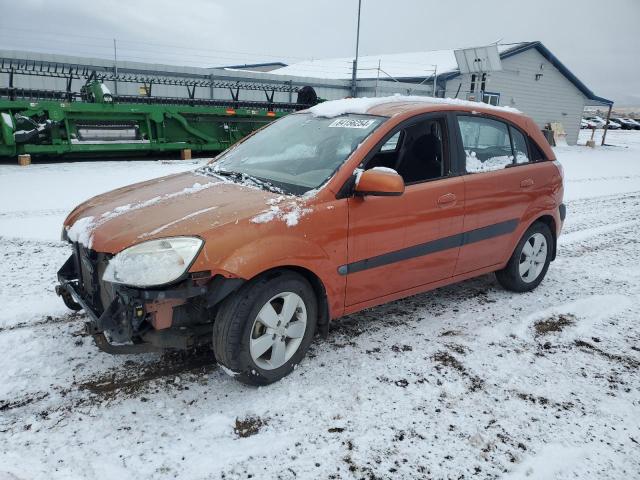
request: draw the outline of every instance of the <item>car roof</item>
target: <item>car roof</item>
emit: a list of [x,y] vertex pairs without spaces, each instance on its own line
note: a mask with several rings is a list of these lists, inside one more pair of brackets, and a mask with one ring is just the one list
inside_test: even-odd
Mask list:
[[460,112],[472,115],[484,115],[493,116],[511,123],[523,130],[531,137],[535,139],[538,146],[544,150],[546,156],[551,159],[555,159],[555,155],[537,126],[533,120],[515,108],[493,106],[488,104],[458,99],[394,95],[395,96],[372,98],[362,97],[322,102],[300,113],[308,112],[315,116],[329,118],[350,114],[365,114],[393,118],[400,122],[424,113],[439,112]]
[[457,111],[472,112],[480,112],[501,115],[505,113],[523,115],[515,109],[508,109],[489,105],[477,102],[451,103],[427,103],[420,101],[399,101],[397,102],[389,102],[373,106],[366,111],[366,114],[386,116],[393,116],[406,113],[422,113],[453,110]]
[[518,117],[524,119],[528,118],[515,108],[494,106],[483,103],[458,99],[417,96],[412,96],[392,95],[394,96],[366,98],[347,98],[319,103],[308,110],[312,114],[322,117],[335,117],[346,114],[366,114],[390,117],[401,115],[409,116],[421,113],[444,111],[459,111],[473,113],[485,113],[510,118]]
[[522,129],[529,130],[532,125],[529,118],[514,108],[497,107],[482,103],[476,102],[461,101],[455,102],[429,103],[421,101],[399,101],[397,102],[389,102],[373,106],[365,111],[366,114],[392,117],[403,115],[412,116],[426,113],[452,111],[473,114],[483,114],[491,116],[495,116],[513,123]]

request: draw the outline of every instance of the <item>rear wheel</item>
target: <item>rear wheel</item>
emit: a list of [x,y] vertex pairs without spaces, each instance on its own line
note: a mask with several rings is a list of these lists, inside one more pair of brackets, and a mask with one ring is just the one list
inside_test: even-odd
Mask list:
[[539,285],[545,276],[551,260],[554,238],[548,226],[541,222],[536,222],[527,230],[516,247],[509,261],[504,269],[496,272],[496,278],[503,287],[511,291],[522,292],[531,291]]
[[242,382],[254,385],[265,385],[279,380],[290,373],[305,355],[314,335],[317,317],[317,301],[311,285],[301,276],[293,272],[282,272],[281,274],[259,278],[244,286],[223,304],[215,320],[213,336],[214,351],[218,362],[225,367],[226,371]]

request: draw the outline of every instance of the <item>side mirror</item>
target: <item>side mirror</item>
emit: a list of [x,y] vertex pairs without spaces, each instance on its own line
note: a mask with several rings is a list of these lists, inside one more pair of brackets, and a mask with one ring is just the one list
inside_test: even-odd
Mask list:
[[398,196],[403,194],[405,186],[403,179],[398,173],[391,169],[377,167],[370,170],[367,170],[362,173],[356,183],[355,191],[356,195],[365,196],[365,195],[378,196]]

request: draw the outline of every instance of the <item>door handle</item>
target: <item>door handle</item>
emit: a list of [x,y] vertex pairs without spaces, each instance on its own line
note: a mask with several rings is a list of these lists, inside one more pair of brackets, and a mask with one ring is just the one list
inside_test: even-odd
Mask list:
[[456,195],[452,193],[448,193],[441,196],[437,199],[437,205],[443,207],[448,206],[455,203],[456,201]]
[[534,185],[534,180],[530,178],[529,178],[522,180],[520,183],[520,187],[522,188],[526,188],[530,187]]

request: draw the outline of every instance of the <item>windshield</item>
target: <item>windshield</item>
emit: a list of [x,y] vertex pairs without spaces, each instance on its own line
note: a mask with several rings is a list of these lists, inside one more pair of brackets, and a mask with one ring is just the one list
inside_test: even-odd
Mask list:
[[301,194],[318,187],[329,179],[361,142],[375,130],[386,118],[363,115],[345,115],[333,118],[315,117],[311,114],[291,114],[271,124],[242,143],[224,153],[213,163],[198,170],[202,173],[228,176],[230,179],[252,180],[256,185],[276,187],[288,193]]

